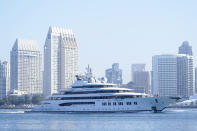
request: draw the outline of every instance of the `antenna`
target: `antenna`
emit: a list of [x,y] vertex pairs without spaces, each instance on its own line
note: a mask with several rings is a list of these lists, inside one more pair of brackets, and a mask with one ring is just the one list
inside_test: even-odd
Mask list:
[[93,77],[92,76],[92,70],[89,65],[88,63],[88,67],[86,69],[86,76],[89,78]]

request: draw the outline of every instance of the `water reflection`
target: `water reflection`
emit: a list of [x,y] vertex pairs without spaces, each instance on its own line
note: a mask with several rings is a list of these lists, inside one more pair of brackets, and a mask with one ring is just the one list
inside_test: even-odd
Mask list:
[[0,110],[0,130],[5,131],[21,130],[19,131],[28,130],[32,130],[41,131],[45,130],[50,131],[62,130],[75,131],[89,131],[96,130],[101,131],[99,130],[106,131],[110,130],[117,131],[139,131],[143,130],[150,131],[165,131],[169,130],[178,131],[192,131],[197,130],[197,126],[196,122],[197,118],[197,109],[168,109],[161,113],[140,112],[138,113],[126,113],[92,114],[73,114],[75,113],[67,114],[63,114],[33,113],[23,113],[23,110]]

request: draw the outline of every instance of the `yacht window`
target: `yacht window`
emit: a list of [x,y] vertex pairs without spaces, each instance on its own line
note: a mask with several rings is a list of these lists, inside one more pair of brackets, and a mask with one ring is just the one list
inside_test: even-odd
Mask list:
[[58,105],[61,106],[68,106],[75,105],[88,104],[95,104],[95,102],[69,102],[67,103],[62,103]]
[[114,87],[114,85],[88,85],[86,86],[73,86],[73,88],[99,88],[110,87]]
[[103,102],[102,105],[105,106],[108,104],[105,102]]
[[73,104],[67,103],[61,103],[63,104],[59,104],[59,106],[71,106]]
[[49,33],[48,35],[48,39],[51,39],[51,35]]
[[113,102],[113,105],[116,105],[116,102]]
[[61,97],[55,97],[57,98],[53,98],[56,100],[61,100]]
[[137,105],[137,102],[134,102],[134,105]]
[[120,96],[98,96],[84,97],[57,97],[51,98],[54,100],[70,100],[85,99],[121,99],[132,98],[135,96],[131,95],[124,95]]
[[118,102],[118,105],[123,105],[123,102]]
[[128,91],[124,90],[119,90],[119,93],[129,92]]
[[111,103],[109,101],[108,104],[109,105],[111,106]]
[[131,102],[127,102],[127,105],[131,105],[132,103]]
[[49,103],[42,103],[45,104],[51,104]]
[[120,91],[118,90],[100,90],[96,91],[92,91],[80,92],[65,92],[62,94],[84,94],[97,93],[117,93]]

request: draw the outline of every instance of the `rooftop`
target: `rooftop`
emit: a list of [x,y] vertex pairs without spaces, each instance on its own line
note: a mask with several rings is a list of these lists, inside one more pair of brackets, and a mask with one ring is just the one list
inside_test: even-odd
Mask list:
[[59,34],[60,33],[61,34],[74,35],[74,34],[71,29],[67,29],[53,26],[52,26],[50,27],[49,28],[49,32],[47,33],[55,33]]
[[35,51],[40,51],[40,46],[39,48],[38,44],[36,40],[32,40],[20,38],[17,38],[13,47],[12,50],[20,50]]

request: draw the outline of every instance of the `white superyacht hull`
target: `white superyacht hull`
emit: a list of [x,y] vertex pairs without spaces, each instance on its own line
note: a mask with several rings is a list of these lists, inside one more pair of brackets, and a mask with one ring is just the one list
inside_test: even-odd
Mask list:
[[49,100],[42,102],[45,104],[33,108],[31,112],[89,112],[87,113],[96,112],[131,112],[146,111],[150,111],[159,112],[166,108],[168,105],[173,103],[179,98],[171,97],[148,97],[144,98],[136,98],[116,99],[100,99],[96,100],[92,99],[84,100]]

